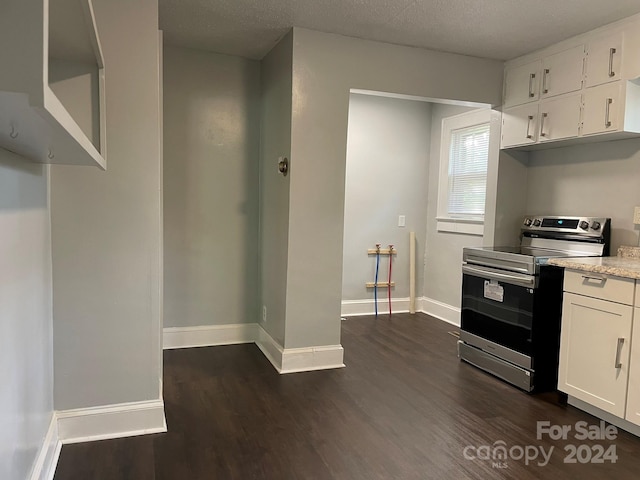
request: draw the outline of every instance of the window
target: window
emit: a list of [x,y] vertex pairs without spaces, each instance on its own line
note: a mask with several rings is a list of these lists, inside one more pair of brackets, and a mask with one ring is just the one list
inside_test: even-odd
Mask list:
[[486,108],[443,119],[442,126],[439,193],[438,200],[438,230],[460,233],[482,235],[483,231],[490,132],[490,110]]

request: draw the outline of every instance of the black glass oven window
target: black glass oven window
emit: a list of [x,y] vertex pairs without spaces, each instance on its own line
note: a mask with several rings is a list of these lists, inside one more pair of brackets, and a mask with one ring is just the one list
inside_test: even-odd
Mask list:
[[484,285],[487,280],[467,274],[463,275],[461,328],[466,331],[526,355],[532,355],[532,323],[534,300],[533,290],[525,287],[499,282],[504,290],[502,302],[484,297]]

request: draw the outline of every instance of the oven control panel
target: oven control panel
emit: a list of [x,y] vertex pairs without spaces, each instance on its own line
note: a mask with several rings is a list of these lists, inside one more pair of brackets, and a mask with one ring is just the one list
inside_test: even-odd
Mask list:
[[529,215],[524,217],[521,229],[524,232],[546,231],[551,232],[565,232],[577,235],[599,236],[603,235],[603,231],[608,230],[610,219],[602,217],[584,217],[562,216],[547,216]]

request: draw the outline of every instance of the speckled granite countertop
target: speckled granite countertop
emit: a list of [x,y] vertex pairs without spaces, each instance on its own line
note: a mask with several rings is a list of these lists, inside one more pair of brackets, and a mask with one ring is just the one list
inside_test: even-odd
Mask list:
[[555,258],[549,259],[548,264],[563,267],[570,269],[596,273],[606,274],[633,279],[640,279],[640,258],[635,256],[617,256],[613,257],[593,257],[571,258]]

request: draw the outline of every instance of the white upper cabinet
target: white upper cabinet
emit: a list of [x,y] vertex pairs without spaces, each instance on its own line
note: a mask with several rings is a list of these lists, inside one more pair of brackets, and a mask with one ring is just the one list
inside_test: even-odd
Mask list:
[[582,88],[584,55],[584,45],[579,45],[569,49],[543,58],[542,65],[541,98],[549,97],[580,90]]
[[504,106],[507,107],[518,105],[538,100],[539,96],[541,61],[538,60],[524,65],[511,67],[505,70],[505,79]]
[[582,135],[586,137],[594,137],[599,134],[608,134],[606,138],[610,138],[614,134],[621,138],[627,138],[640,134],[640,86],[630,81],[617,81],[586,89],[584,96],[584,105]]
[[540,142],[551,141],[577,137],[579,132],[581,110],[582,104],[580,93],[567,96],[556,97],[546,100],[540,102],[539,111],[540,120],[538,138]]
[[106,168],[104,64],[91,0],[9,0],[3,3],[0,18],[0,63],[2,70],[0,77],[0,147],[18,154],[32,161],[46,163],[89,165]]
[[618,80],[622,77],[623,40],[624,34],[622,30],[615,33],[595,38],[588,43],[587,47],[586,70],[585,78],[587,87],[591,87]]
[[502,122],[502,137],[501,144],[502,148],[532,144],[537,141],[538,123],[538,103],[531,103],[503,110]]
[[[503,139],[501,148],[517,148],[523,150],[558,147],[570,144],[631,138],[640,136],[640,30],[640,15],[636,15],[562,42],[542,50],[507,62],[505,69],[505,79],[503,105]],[[531,114],[524,117],[514,114],[514,107],[525,104],[537,106],[537,132],[532,136],[522,137],[523,123]]]
[[617,131],[620,125],[621,101],[621,90],[622,86],[621,81],[587,89],[584,95],[584,110],[583,135],[589,135],[611,131]]

